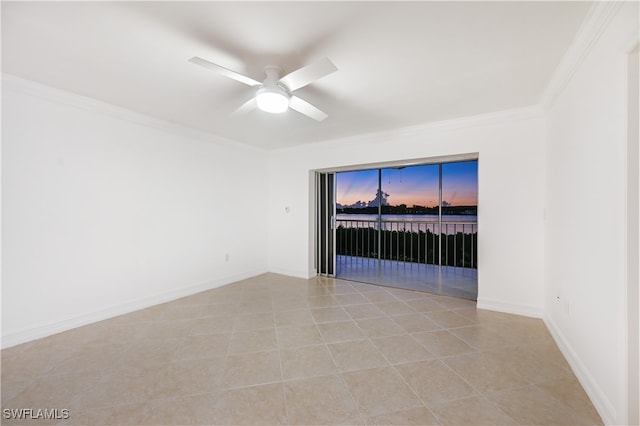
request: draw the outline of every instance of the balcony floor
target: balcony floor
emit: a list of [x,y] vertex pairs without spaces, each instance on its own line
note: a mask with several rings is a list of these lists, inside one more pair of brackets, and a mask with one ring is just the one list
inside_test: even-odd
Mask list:
[[381,261],[374,259],[351,256],[338,255],[336,259],[336,277],[342,279],[405,289],[415,290],[473,300],[477,300],[477,269],[429,265],[385,260]]

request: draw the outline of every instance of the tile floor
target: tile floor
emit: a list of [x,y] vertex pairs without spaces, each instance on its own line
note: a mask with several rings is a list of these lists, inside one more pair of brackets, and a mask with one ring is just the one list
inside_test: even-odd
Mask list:
[[461,424],[602,424],[600,419],[541,320],[475,309],[473,301],[319,277],[306,280],[268,274],[10,348],[1,352],[2,409],[68,409],[70,417],[65,420],[20,422],[3,419],[3,424],[148,425],[175,424],[281,424],[304,425],[337,424],[398,425]]
[[384,260],[380,261],[376,259],[338,255],[336,259],[336,274],[338,278],[411,290],[415,290],[437,294],[473,300],[477,300],[477,269],[419,264],[415,263]]

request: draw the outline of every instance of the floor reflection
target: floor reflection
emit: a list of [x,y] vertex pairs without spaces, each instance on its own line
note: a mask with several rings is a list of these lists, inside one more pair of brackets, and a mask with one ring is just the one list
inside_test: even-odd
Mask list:
[[379,261],[375,259],[338,255],[336,261],[336,277],[343,279],[398,288],[415,290],[473,300],[477,300],[478,287],[477,282],[477,269],[419,264],[407,262],[401,262],[385,260]]

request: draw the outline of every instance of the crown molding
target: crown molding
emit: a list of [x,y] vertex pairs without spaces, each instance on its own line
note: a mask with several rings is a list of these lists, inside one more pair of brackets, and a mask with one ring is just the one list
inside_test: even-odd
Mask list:
[[590,52],[613,18],[622,7],[625,1],[597,1],[593,3],[567,51],[555,71],[547,87],[540,98],[540,105],[547,112],[553,105],[558,97],[563,91]]
[[45,85],[34,81],[21,78],[14,75],[2,73],[2,91],[12,91],[67,106],[96,113],[178,136],[186,138],[242,150],[261,152],[265,149],[244,144],[233,140],[150,116],[108,103],[60,89]]
[[475,115],[400,127],[361,134],[351,135],[298,146],[291,146],[276,148],[271,152],[278,153],[297,150],[320,149],[328,149],[336,146],[341,147],[345,144],[361,144],[370,146],[373,141],[382,141],[392,139],[402,139],[416,137],[426,137],[447,134],[454,132],[488,126],[498,126],[527,120],[544,118],[544,110],[538,105],[523,107]]

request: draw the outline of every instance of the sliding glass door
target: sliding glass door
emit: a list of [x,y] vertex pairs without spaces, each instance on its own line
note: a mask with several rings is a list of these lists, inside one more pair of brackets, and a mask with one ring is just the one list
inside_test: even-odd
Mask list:
[[315,264],[317,273],[329,276],[335,276],[335,208],[336,204],[335,197],[335,182],[336,178],[334,173],[316,173],[316,229],[315,233],[316,247],[316,255]]
[[428,291],[473,299],[477,296],[477,160],[471,161],[405,166],[335,173],[336,214],[335,227],[336,277],[377,284]]

